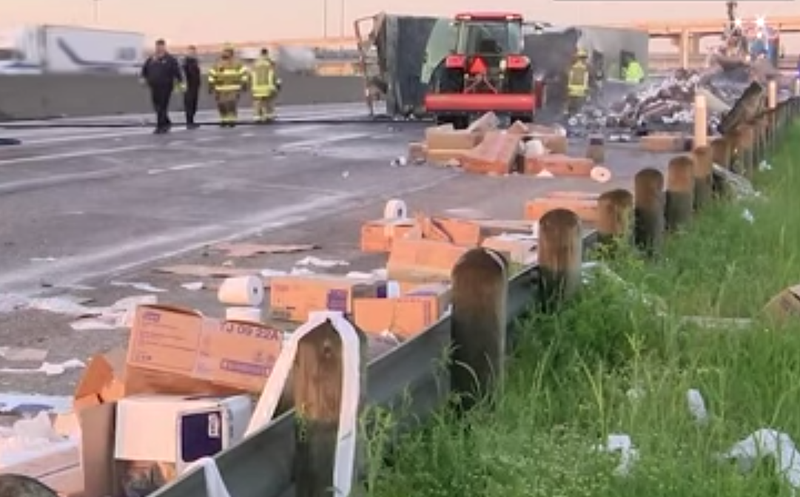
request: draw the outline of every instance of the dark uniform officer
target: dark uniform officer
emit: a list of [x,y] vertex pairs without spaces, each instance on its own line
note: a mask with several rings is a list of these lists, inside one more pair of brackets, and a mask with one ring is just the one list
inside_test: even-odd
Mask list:
[[150,88],[152,102],[157,116],[157,123],[154,133],[158,134],[167,133],[172,125],[168,115],[170,99],[176,85],[182,85],[183,79],[178,61],[166,51],[166,45],[164,40],[157,40],[155,47],[155,53],[145,61],[141,71],[141,78]]
[[190,45],[187,56],[183,60],[183,71],[185,79],[184,108],[187,126],[187,129],[195,129],[199,126],[194,121],[197,110],[198,102],[198,98],[201,82],[201,71],[197,57],[196,48]]

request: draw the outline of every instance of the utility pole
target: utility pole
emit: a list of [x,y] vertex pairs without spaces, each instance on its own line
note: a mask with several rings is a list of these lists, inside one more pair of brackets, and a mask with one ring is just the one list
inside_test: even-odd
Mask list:
[[328,0],[323,0],[323,38],[328,38]]

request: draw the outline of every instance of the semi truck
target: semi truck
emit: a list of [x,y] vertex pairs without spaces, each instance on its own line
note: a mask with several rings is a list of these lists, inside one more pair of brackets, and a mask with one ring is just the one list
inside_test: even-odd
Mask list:
[[136,74],[145,56],[145,37],[143,33],[101,29],[73,26],[33,25],[10,29],[0,33],[0,74],[98,73],[113,74]]

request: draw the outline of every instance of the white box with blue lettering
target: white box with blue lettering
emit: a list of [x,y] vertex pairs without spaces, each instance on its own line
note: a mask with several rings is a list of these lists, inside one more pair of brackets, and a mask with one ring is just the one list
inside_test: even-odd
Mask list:
[[227,397],[157,395],[138,395],[119,400],[116,411],[115,458],[121,485],[127,497],[144,497],[180,475],[188,465],[204,456],[212,456],[241,441],[253,411],[252,399],[245,395]]

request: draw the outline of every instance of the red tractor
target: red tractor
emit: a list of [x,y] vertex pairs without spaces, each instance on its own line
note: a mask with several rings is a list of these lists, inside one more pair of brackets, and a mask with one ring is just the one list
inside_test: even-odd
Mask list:
[[441,61],[433,72],[425,99],[425,109],[441,123],[451,123],[460,128],[465,128],[475,116],[490,111],[526,122],[531,122],[537,109],[541,104],[544,83],[536,81],[530,59],[524,55],[523,18],[520,14],[492,12],[458,14],[455,18],[456,45],[445,59]]

